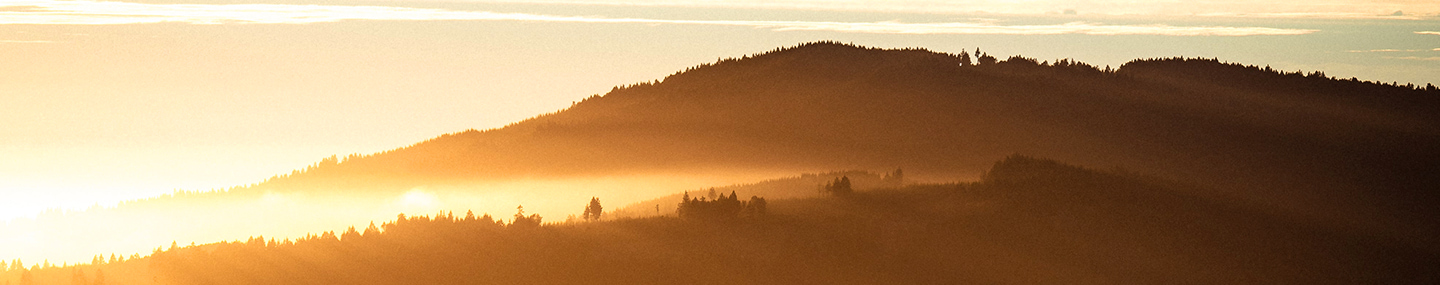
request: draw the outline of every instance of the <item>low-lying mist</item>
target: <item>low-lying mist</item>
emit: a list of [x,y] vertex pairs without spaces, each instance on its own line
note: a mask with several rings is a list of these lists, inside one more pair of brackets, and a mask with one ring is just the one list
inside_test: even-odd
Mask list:
[[592,197],[599,198],[608,212],[626,205],[674,193],[704,189],[710,187],[753,182],[795,173],[774,171],[714,171],[699,173],[656,173],[554,178],[527,178],[503,180],[451,182],[399,188],[358,188],[347,191],[304,191],[300,189],[269,189],[241,188],[236,190],[207,192],[183,192],[124,203],[111,207],[94,207],[81,211],[49,211],[34,218],[19,218],[0,224],[0,256],[9,261],[18,258],[29,264],[71,264],[88,262],[96,255],[144,256],[173,242],[181,245],[243,240],[256,236],[279,241],[327,231],[341,232],[352,226],[361,229],[373,222],[393,220],[399,215],[434,215],[440,212],[453,212],[460,216],[470,210],[477,216],[486,214],[508,221],[522,205],[526,214],[539,214],[547,222],[561,222],[582,212]]

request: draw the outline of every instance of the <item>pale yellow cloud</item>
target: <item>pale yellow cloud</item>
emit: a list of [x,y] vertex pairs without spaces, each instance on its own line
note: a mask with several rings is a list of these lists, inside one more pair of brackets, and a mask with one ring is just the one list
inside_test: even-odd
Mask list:
[[1405,57],[1387,57],[1385,58],[1396,59],[1408,60],[1429,61],[1440,61],[1440,57],[1422,57],[1412,56],[1409,56]]
[[1415,34],[1430,35],[1440,35],[1440,31],[1416,31]]
[[1114,0],[1073,1],[1069,0],[899,0],[880,1],[866,0],[730,0],[726,1],[704,0],[449,0],[454,1],[495,3],[525,3],[638,6],[773,9],[958,14],[1065,15],[1135,15],[1158,16],[1192,16],[1270,18],[1338,18],[1343,19],[1368,18],[1420,20],[1440,16],[1440,2],[1415,0],[1313,0],[1309,1],[1273,0],[1154,1]]
[[688,20],[567,16],[535,14],[371,6],[246,4],[215,5],[197,4],[148,4],[117,2],[30,0],[16,2],[27,9],[0,11],[0,24],[30,24],[85,25],[161,23],[169,22],[197,24],[303,24],[358,20],[424,21],[447,20],[480,21],[514,21],[615,24],[659,24],[733,26],[763,28],[779,31],[824,31],[858,33],[903,34],[983,34],[1038,35],[1069,34],[1111,35],[1228,36],[1279,35],[1309,34],[1316,30],[1255,27],[1141,25],[1111,25],[1089,22],[1076,22],[1046,25],[1001,25],[985,22],[951,22],[929,23],[808,21],[772,21]]
[[1224,12],[1215,12],[1211,13],[1201,13],[1193,14],[1194,16],[1207,17],[1250,18],[1296,19],[1381,19],[1404,20],[1421,20],[1434,19],[1435,15],[1393,14],[1395,13],[1385,14],[1354,12],[1292,12],[1270,13],[1246,13]]
[[1355,53],[1362,53],[1383,52],[1414,52],[1433,51],[1440,50],[1440,49],[1427,50],[1425,49],[1373,49],[1369,50],[1350,50],[1346,52]]

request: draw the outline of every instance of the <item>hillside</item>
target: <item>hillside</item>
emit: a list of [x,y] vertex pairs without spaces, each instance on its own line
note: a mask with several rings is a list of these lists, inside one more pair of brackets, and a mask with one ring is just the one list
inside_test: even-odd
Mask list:
[[[1188,186],[1164,188],[1180,195],[1432,252],[1440,252],[1440,174],[1440,89],[1329,78],[1319,73],[1284,72],[1205,59],[1142,59],[1111,70],[1065,60],[1040,62],[1022,57],[983,57],[982,64],[964,64],[964,56],[913,49],[888,50],[819,42],[698,66],[653,82],[626,86],[578,102],[568,109],[490,130],[453,133],[390,152],[326,159],[310,167],[260,183],[216,192],[190,192],[81,211],[53,211],[31,219],[8,220],[0,229],[0,240],[13,245],[0,254],[28,260],[82,260],[96,253],[147,253],[156,242],[205,243],[254,235],[287,237],[386,220],[398,213],[420,214],[471,209],[482,214],[508,213],[522,204],[527,211],[559,219],[577,213],[594,197],[620,216],[646,216],[659,206],[663,215],[681,191],[837,170],[880,172],[902,168],[908,182],[979,180],[994,161],[1016,153],[1047,157],[1099,169],[1116,169],[1177,181]],[[731,188],[743,197],[806,193],[827,179],[802,179]]]
[[621,87],[576,103],[571,108],[491,130],[454,133],[393,151],[324,162],[309,170],[272,179],[253,188],[268,191],[402,191],[411,187],[478,180],[762,169],[795,172],[840,169],[906,169],[917,177],[977,177],[989,162],[1019,152],[1103,168],[1122,168],[1199,184],[1193,194],[1363,231],[1383,232],[1413,240],[1440,235],[1440,215],[1430,206],[1440,201],[1440,150],[1440,90],[1330,78],[1318,73],[1284,72],[1205,59],[1153,59],[1132,61],[1112,71],[1070,61],[1044,62],[1021,57],[965,66],[960,56],[917,49],[888,50],[820,42],[695,67],[654,82]]
[[92,281],[103,275],[108,284],[571,284],[579,283],[670,284],[1144,284],[1180,282],[1202,284],[1422,284],[1440,280],[1430,266],[1440,253],[1413,250],[1390,242],[1304,225],[1285,218],[1178,194],[1181,183],[1130,174],[1093,170],[1042,159],[1014,156],[994,164],[980,183],[922,184],[857,192],[849,195],[772,200],[768,214],[720,220],[701,220],[659,217],[537,226],[493,221],[491,217],[443,215],[399,218],[370,229],[315,235],[296,241],[276,241],[258,237],[245,241],[168,248],[147,257],[60,268],[0,271],[0,279],[16,283],[26,271],[37,285]]

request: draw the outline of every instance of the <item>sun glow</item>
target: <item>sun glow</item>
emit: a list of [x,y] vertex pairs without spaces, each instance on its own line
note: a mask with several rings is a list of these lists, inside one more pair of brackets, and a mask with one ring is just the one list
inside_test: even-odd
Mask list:
[[462,215],[467,211],[507,220],[523,204],[526,213],[542,215],[547,222],[564,221],[566,216],[579,213],[590,197],[598,197],[611,208],[676,192],[711,186],[757,181],[780,174],[742,173],[639,175],[486,181],[412,187],[402,190],[353,189],[342,193],[309,193],[279,189],[250,192],[180,192],[164,198],[126,202],[118,206],[94,207],[84,210],[52,211],[25,218],[10,219],[0,224],[0,256],[7,260],[19,258],[27,262],[42,261],[80,263],[97,254],[146,255],[157,247],[167,247],[172,241],[181,244],[244,240],[254,235],[281,240],[329,231],[342,232],[349,227],[363,228],[370,223],[394,220],[397,214],[411,216]]
[[401,203],[406,206],[413,207],[431,208],[437,205],[439,200],[434,194],[428,193],[421,189],[417,188],[409,191],[402,195],[400,198]]

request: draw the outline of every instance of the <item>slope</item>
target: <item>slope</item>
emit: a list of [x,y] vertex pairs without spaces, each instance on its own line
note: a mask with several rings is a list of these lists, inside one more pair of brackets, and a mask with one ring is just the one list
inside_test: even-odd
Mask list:
[[935,177],[978,176],[989,162],[1014,153],[1044,156],[1101,168],[1120,167],[1199,184],[1194,194],[1368,231],[1381,231],[1410,238],[1435,236],[1440,216],[1428,206],[1440,201],[1434,190],[1440,183],[1440,159],[1440,90],[1329,78],[1317,73],[1283,72],[1204,59],[1158,59],[1134,61],[1112,71],[1066,60],[1051,63],[1020,57],[984,64],[964,64],[961,56],[916,49],[885,50],[820,41],[695,67],[658,81],[617,88],[602,96],[593,96],[565,110],[495,129],[451,134],[397,150],[325,163],[311,170],[269,180],[255,188],[324,191],[404,190],[419,185],[481,179],[756,169],[798,172],[835,169],[889,169],[900,166],[918,175]]

